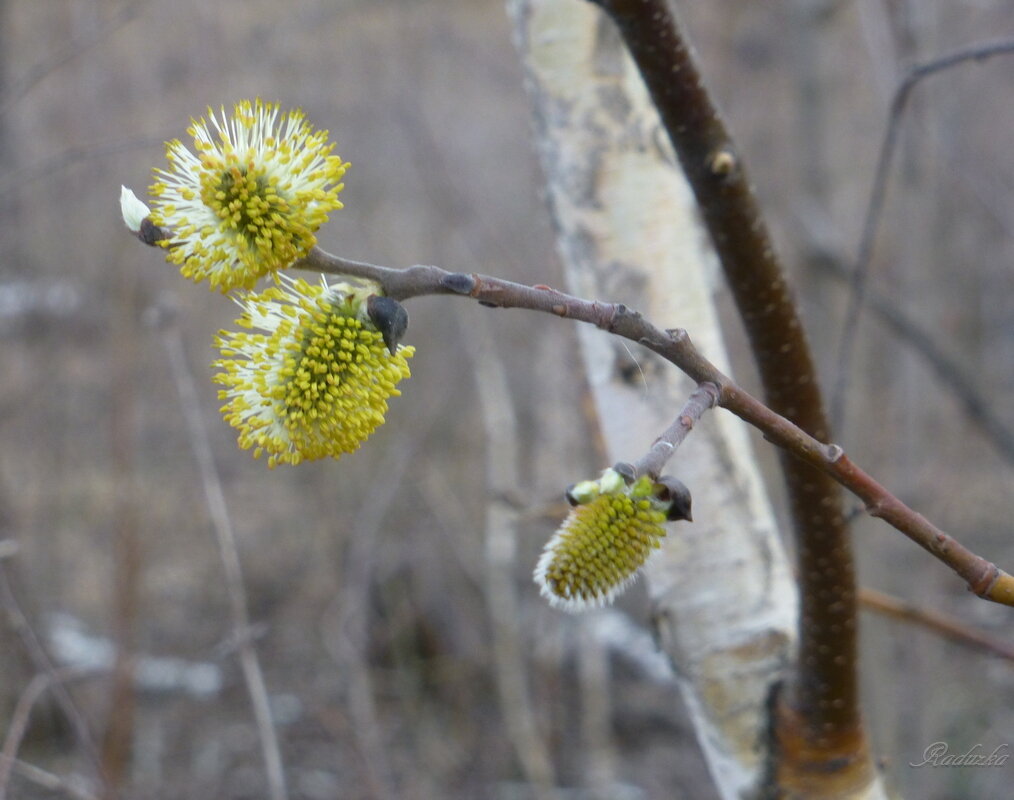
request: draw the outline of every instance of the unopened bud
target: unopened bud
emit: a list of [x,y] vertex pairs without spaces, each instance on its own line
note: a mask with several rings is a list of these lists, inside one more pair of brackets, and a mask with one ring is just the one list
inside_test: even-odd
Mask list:
[[121,195],[120,199],[121,211],[125,225],[133,233],[140,235],[142,223],[150,215],[150,209],[136,196],[134,192],[125,186],[121,186]]
[[407,330],[409,319],[407,311],[400,303],[386,296],[373,294],[368,297],[366,303],[367,315],[381,334],[390,353],[394,355],[400,341],[404,336]]
[[659,478],[655,485],[655,497],[664,503],[670,503],[666,518],[670,521],[693,521],[691,512],[692,498],[688,487],[675,477],[665,475]]

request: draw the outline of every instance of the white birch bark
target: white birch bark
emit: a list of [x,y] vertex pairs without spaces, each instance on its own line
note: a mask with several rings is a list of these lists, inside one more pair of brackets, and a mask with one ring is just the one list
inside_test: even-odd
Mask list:
[[[713,301],[718,270],[688,189],[638,75],[610,22],[591,4],[570,0],[507,0],[534,108],[536,138],[569,290],[580,296],[624,303],[641,311],[660,327],[685,327],[698,347],[728,375],[729,364]],[[794,644],[797,603],[794,583],[744,425],[720,409],[705,416],[666,470],[684,480],[694,494],[694,522],[673,524],[663,550],[651,559],[646,571],[661,644],[672,662],[716,786],[723,798],[741,798],[756,787],[763,758],[759,745],[766,727],[766,698]],[[587,326],[579,326],[582,352],[612,460],[634,461],[670,422],[693,387],[688,378],[650,352]]]

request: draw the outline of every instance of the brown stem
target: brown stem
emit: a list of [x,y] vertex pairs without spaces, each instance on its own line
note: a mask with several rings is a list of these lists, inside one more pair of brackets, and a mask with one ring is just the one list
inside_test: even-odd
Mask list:
[[194,379],[187,363],[181,332],[169,317],[156,315],[156,324],[163,325],[163,343],[166,349],[172,376],[176,384],[186,422],[191,448],[196,461],[223,568],[225,588],[229,599],[231,621],[236,637],[240,666],[250,701],[265,763],[266,785],[263,795],[274,800],[288,800],[286,780],[277,733],[270,709],[268,691],[251,632],[250,612],[234,528],[202,418]]
[[897,144],[902,117],[915,87],[928,77],[972,61],[981,62],[998,55],[1014,55],[1014,40],[1008,39],[975,46],[936,58],[912,68],[897,87],[891,102],[888,121],[873,174],[873,183],[866,210],[856,263],[851,275],[849,300],[839,341],[837,369],[833,387],[833,418],[838,425],[843,422],[849,373],[860,317],[864,303],[873,250],[882,214],[893,159]]
[[0,800],[6,800],[9,779],[16,762],[16,756],[27,730],[30,716],[38,701],[47,690],[55,686],[62,686],[66,681],[93,674],[88,671],[70,668],[37,674],[22,693],[12,713],[9,727],[0,752]]
[[[989,397],[981,388],[981,383],[965,365],[963,360],[951,355],[929,327],[906,314],[899,305],[877,291],[865,289],[865,304],[889,330],[897,341],[909,346],[935,374],[941,387],[948,391],[963,409],[968,420],[976,426],[996,451],[1009,465],[1014,466],[1014,425],[1009,425],[996,410],[996,398]],[[810,259],[814,266],[841,280],[849,280],[849,274],[843,262],[831,253],[824,251],[815,251]]]
[[[815,369],[793,299],[737,151],[709,95],[666,0],[596,0],[617,25],[658,110],[700,208],[744,324],[770,407],[819,439],[827,439],[829,431]],[[845,765],[866,760],[858,698],[857,669],[857,611],[853,557],[838,490],[833,481],[795,459],[782,458],[797,543],[800,581],[799,647],[797,669],[785,699],[794,706],[791,718],[802,726],[802,737],[814,745],[803,758]]]
[[859,598],[862,607],[888,617],[920,626],[933,633],[951,640],[963,646],[993,655],[1014,663],[1014,645],[1002,640],[983,631],[970,628],[963,619],[921,607],[885,593],[868,588],[860,587]]
[[[985,599],[1014,607],[1014,578],[954,540],[899,500],[847,458],[839,445],[824,444],[735,384],[697,350],[683,329],[660,330],[639,313],[623,305],[582,299],[542,285],[530,286],[475,273],[453,273],[434,266],[418,265],[402,270],[339,258],[316,248],[293,267],[375,282],[381,291],[400,300],[426,295],[448,294],[471,298],[488,307],[519,308],[539,311],[591,324],[640,344],[669,361],[699,383],[711,383],[719,388],[718,404],[762,432],[767,440],[833,479],[865,501],[868,508],[966,579],[970,589]],[[992,581],[982,578],[994,574]]]
[[70,727],[94,774],[96,784],[104,783],[99,753],[86,719],[60,678],[62,673],[53,663],[38,633],[23,609],[14,590],[13,581],[7,573],[3,560],[0,560],[0,612],[21,641],[27,656],[36,671],[49,677],[54,699],[61,712],[69,723]]
[[668,460],[674,455],[677,449],[705,412],[717,405],[720,392],[718,386],[708,381],[698,385],[689,397],[674,421],[657,439],[647,453],[633,465],[636,475],[647,475],[655,478],[659,477]]

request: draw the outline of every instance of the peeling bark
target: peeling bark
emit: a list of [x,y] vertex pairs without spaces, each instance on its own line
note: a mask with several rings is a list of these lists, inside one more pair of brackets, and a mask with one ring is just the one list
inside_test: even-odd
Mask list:
[[[570,292],[630,304],[660,323],[687,328],[699,348],[727,374],[730,368],[714,305],[717,268],[685,180],[674,159],[655,112],[613,26],[594,7],[567,0],[513,0],[508,2],[534,108],[536,139],[547,182],[547,194]],[[757,789],[764,776],[768,696],[789,658],[794,643],[797,602],[794,583],[746,431],[728,414],[712,414],[688,439],[670,470],[689,485],[694,495],[695,523],[672,526],[667,544],[646,569],[659,640],[671,660],[715,782],[723,797],[738,798]],[[580,326],[581,347],[611,458],[626,461],[644,451],[669,423],[694,384],[646,351],[631,347],[589,326]]]

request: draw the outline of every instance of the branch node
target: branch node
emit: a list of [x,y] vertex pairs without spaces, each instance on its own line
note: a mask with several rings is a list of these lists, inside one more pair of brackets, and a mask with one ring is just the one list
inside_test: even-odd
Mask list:
[[884,504],[880,501],[875,501],[866,505],[866,510],[869,515],[874,518],[884,518]]
[[619,310],[615,304],[605,304],[597,301],[593,301],[593,307],[596,317],[596,325],[601,329],[612,332],[613,328],[614,322]]
[[713,408],[718,405],[721,394],[721,388],[716,382],[710,381],[703,381],[698,386],[699,390],[707,394],[709,402],[708,408]]
[[825,456],[830,463],[835,463],[841,459],[844,455],[844,449],[839,445],[831,443],[825,446]]
[[710,153],[707,157],[707,166],[709,171],[715,176],[723,180],[729,180],[737,170],[739,163],[735,153],[727,146],[722,146]]
[[968,580],[968,589],[979,597],[988,597],[990,590],[1000,574],[1000,569],[994,564],[989,561],[978,577],[974,580]]
[[454,293],[465,295],[470,295],[475,287],[477,282],[473,276],[463,273],[451,273],[443,276],[440,280],[440,286]]

